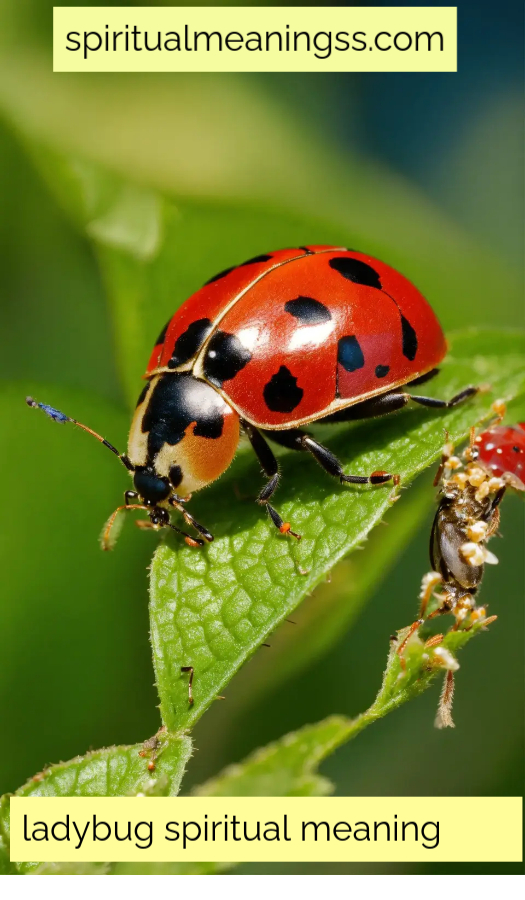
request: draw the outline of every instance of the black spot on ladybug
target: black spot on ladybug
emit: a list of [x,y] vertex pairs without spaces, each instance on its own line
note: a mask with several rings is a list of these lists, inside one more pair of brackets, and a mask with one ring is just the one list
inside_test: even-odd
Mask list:
[[377,378],[383,378],[389,373],[390,369],[390,367],[386,365],[378,365],[375,369],[375,374]]
[[363,367],[365,363],[363,352],[356,336],[352,335],[341,338],[338,343],[338,362],[347,372],[352,372]]
[[232,380],[251,359],[252,355],[242,344],[236,335],[218,330],[212,337],[206,351],[203,366],[203,370],[206,378],[214,385],[221,387],[224,381]]
[[264,387],[263,394],[266,405],[271,411],[285,413],[292,412],[300,403],[304,393],[303,389],[297,386],[297,380],[286,366],[281,366],[279,370]]
[[148,391],[149,387],[149,383],[147,383],[143,388],[140,394],[136,404],[136,407],[140,406],[141,404],[144,400]]
[[332,316],[326,306],[321,302],[309,297],[300,296],[295,299],[286,302],[284,308],[289,313],[302,323],[309,325],[314,325],[331,320]]
[[171,321],[171,318],[166,324],[160,333],[156,341],[154,346],[156,346],[164,343],[164,342],[169,325]]
[[173,487],[176,488],[180,485],[183,475],[181,467],[177,465],[175,465],[170,468],[169,473],[169,479]]
[[168,363],[168,368],[172,369],[176,368],[185,363],[193,357],[200,347],[210,330],[212,325],[211,320],[204,318],[195,321],[190,324],[184,333],[180,335],[175,344],[172,356]]
[[408,320],[401,314],[402,336],[402,351],[404,356],[412,362],[415,358],[418,347],[418,342],[416,332]]
[[241,263],[242,266],[249,265],[255,263],[260,263],[268,261],[273,257],[267,254],[262,254],[257,256],[245,261],[245,262]]
[[204,382],[195,378],[188,372],[182,373],[168,373],[160,377],[152,392],[142,422],[142,433],[148,433],[148,459],[151,465],[155,457],[165,443],[175,445],[183,439],[186,430],[191,423],[196,423],[192,434],[212,439],[220,437],[223,431],[225,402],[215,390]]
[[355,283],[372,287],[381,291],[382,287],[379,275],[372,267],[360,260],[349,257],[334,257],[329,260],[329,266],[340,274],[346,279]]
[[215,275],[207,281],[205,282],[204,287],[210,284],[227,276],[231,272],[237,267],[230,267]]

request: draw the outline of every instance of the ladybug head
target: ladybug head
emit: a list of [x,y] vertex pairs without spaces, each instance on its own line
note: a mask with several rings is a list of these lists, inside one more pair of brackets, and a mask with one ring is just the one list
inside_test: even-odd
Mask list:
[[136,467],[133,477],[135,488],[140,496],[144,501],[146,505],[156,506],[162,501],[167,499],[171,492],[172,488],[168,480],[157,475],[153,467]]
[[210,384],[196,378],[189,372],[160,374],[152,379],[147,390],[141,397],[130,431],[128,455],[135,468],[134,479],[136,490],[147,505],[162,504],[175,494],[182,498],[216,480],[229,466],[235,454],[239,438],[240,419],[237,413]]

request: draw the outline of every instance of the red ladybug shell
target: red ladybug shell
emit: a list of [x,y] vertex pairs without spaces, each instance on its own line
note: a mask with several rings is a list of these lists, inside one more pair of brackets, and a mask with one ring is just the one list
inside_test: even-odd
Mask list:
[[390,266],[365,254],[337,247],[313,246],[264,254],[216,276],[186,301],[166,326],[152,353],[145,378],[164,372],[187,370],[214,386],[244,419],[261,428],[282,429],[310,422],[406,383],[436,367],[446,354],[446,340],[432,308],[414,285]]
[[494,476],[499,477],[510,475],[514,477],[513,486],[520,490],[525,490],[525,423],[520,423],[516,426],[494,426],[481,434],[475,439],[478,450],[478,459]]

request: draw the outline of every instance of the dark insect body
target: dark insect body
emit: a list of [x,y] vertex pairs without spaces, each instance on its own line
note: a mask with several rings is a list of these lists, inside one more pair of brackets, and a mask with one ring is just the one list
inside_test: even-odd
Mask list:
[[181,531],[190,547],[214,539],[210,532],[194,520],[184,505],[192,493],[215,481],[233,462],[241,432],[247,434],[268,481],[257,498],[281,533],[299,537],[269,503],[280,479],[277,462],[267,440],[312,454],[320,466],[343,483],[380,484],[399,477],[382,471],[363,476],[345,474],[336,456],[300,427],[315,422],[334,422],[378,416],[401,409],[411,400],[431,408],[451,408],[477,391],[470,386],[448,401],[408,393],[404,388],[433,378],[447,350],[444,335],[431,307],[417,289],[395,269],[367,255],[337,247],[311,246],[263,254],[212,278],[180,307],[159,335],[151,355],[130,431],[127,455],[122,454],[95,432],[51,407],[28,400],[57,421],[77,424],[109,447],[132,473],[135,490],[126,492],[125,503],[109,519],[101,540],[104,548],[111,546],[111,530],[120,510],[145,509],[150,517],[141,527],[178,529],[171,523],[169,511],[175,508],[198,534],[195,538]]
[[[486,606],[477,606],[477,593],[482,582],[485,564],[497,564],[497,557],[487,549],[487,543],[497,533],[500,520],[500,505],[508,487],[525,492],[525,423],[515,426],[502,426],[495,424],[478,435],[472,428],[470,442],[461,457],[455,456],[451,443],[445,446],[435,482],[440,487],[438,508],[433,523],[430,541],[430,562],[433,569],[422,579],[419,619],[411,625],[397,650],[404,668],[403,655],[409,640],[425,621],[447,614],[454,615],[455,621],[452,630],[471,627],[476,621],[488,626],[497,616],[486,618]],[[436,723],[440,727],[452,725],[451,710],[453,691],[453,668],[447,674]],[[505,413],[505,407],[501,400],[492,405],[499,422]],[[437,607],[427,616],[427,610],[433,596],[439,601]],[[438,644],[444,636],[440,635],[430,639],[431,646]]]

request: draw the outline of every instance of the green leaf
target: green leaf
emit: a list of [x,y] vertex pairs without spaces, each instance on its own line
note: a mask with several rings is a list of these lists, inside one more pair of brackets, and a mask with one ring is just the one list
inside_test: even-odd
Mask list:
[[[373,526],[380,522],[399,493],[390,486],[360,489],[340,487],[318,470],[310,458],[283,455],[283,483],[275,505],[304,537],[296,543],[279,535],[257,507],[234,499],[234,486],[242,496],[255,496],[258,488],[253,460],[241,459],[220,483],[196,498],[192,510],[216,536],[214,543],[198,553],[168,537],[156,552],[151,569],[151,593],[150,608],[153,653],[163,721],[170,730],[190,727],[218,696],[243,663],[345,554],[359,546]],[[404,486],[440,456],[446,428],[454,442],[468,435],[469,427],[488,414],[494,398],[512,399],[525,391],[525,371],[522,340],[519,335],[471,333],[455,337],[449,357],[433,390],[445,398],[469,383],[491,383],[491,391],[479,395],[471,402],[440,414],[422,408],[340,429],[329,444],[348,469],[359,475],[378,469],[399,472]],[[188,704],[187,675],[181,675],[181,666],[194,666],[194,706]]]
[[352,626],[371,596],[386,579],[391,568],[407,543],[415,533],[428,509],[433,496],[426,483],[415,487],[403,497],[403,502],[395,504],[389,512],[385,527],[375,528],[359,551],[340,561],[313,593],[305,598],[290,621],[294,627],[282,626],[271,636],[271,653],[258,653],[243,673],[243,678],[236,681],[233,691],[228,693],[228,715],[237,715],[245,705],[252,705],[260,696],[273,690],[289,678],[304,670],[311,662],[322,657]]
[[321,762],[346,740],[349,728],[349,720],[341,716],[332,716],[321,722],[307,726],[251,754],[241,764],[229,766],[221,774],[202,785],[193,792],[198,796],[322,796],[332,792],[333,787],[327,779],[319,775],[317,770]]
[[[228,767],[216,777],[196,789],[193,793],[197,796],[315,796],[330,794],[334,786],[317,772],[319,765],[340,746],[356,737],[363,729],[425,691],[439,675],[459,668],[455,655],[461,649],[475,636],[486,629],[482,620],[469,629],[448,633],[439,647],[428,648],[418,634],[411,635],[404,652],[404,669],[396,651],[397,643],[391,642],[381,687],[373,703],[367,711],[352,720],[342,716],[332,716],[314,725],[309,725],[253,753],[240,763]],[[178,863],[151,864],[147,867],[121,863],[116,865],[113,874],[214,874],[234,867],[237,863],[204,863]],[[402,641],[408,630],[399,631],[398,640]]]
[[[333,787],[327,779],[319,775],[317,770],[321,762],[347,739],[351,725],[349,720],[341,716],[332,716],[319,723],[307,726],[253,753],[240,763],[229,767],[216,777],[196,789],[194,794],[198,796],[319,796],[331,793]],[[144,865],[118,863],[112,874],[163,874],[209,874],[226,870],[236,864],[200,863],[191,864],[179,863],[167,863]]]
[[[173,797],[178,794],[182,777],[192,752],[191,739],[185,736],[174,736],[160,733],[155,737],[156,749],[150,749],[151,742],[129,746],[113,747],[94,751],[66,762],[51,766],[36,775],[15,792],[15,796],[28,797],[69,797],[138,795],[142,793]],[[0,799],[0,864],[6,866],[9,856],[9,794]],[[26,874],[35,870],[39,863],[24,863],[16,864],[15,871],[21,874]],[[149,772],[148,764],[154,760],[155,768]],[[44,874],[57,874],[54,870]]]

